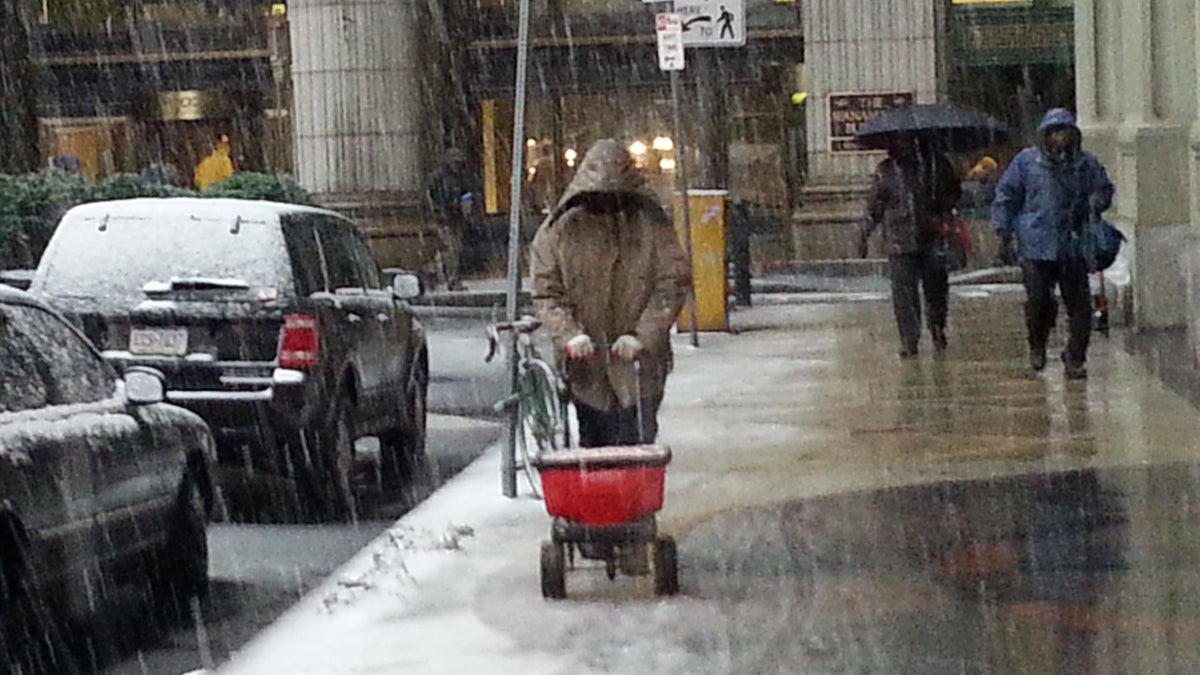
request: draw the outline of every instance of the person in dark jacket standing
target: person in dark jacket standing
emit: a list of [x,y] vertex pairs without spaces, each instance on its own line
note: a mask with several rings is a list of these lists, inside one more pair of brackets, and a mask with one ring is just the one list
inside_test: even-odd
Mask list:
[[750,206],[744,199],[734,198],[728,203],[727,228],[727,257],[732,270],[734,296],[738,307],[752,307],[751,236],[753,225]]
[[992,225],[1000,240],[1001,260],[1009,264],[1020,260],[1027,296],[1025,313],[1028,335],[1030,365],[1035,372],[1045,369],[1047,342],[1058,313],[1053,291],[1057,285],[1067,309],[1069,338],[1061,356],[1068,379],[1086,378],[1086,359],[1092,322],[1087,253],[1088,224],[1111,206],[1114,188],[1100,160],[1081,149],[1082,136],[1074,116],[1065,109],[1050,110],[1039,127],[1039,143],[1022,151],[1014,158],[1000,180],[992,210]]
[[472,225],[481,189],[474,177],[468,169],[466,155],[459,149],[449,149],[443,163],[430,178],[426,193],[427,202],[433,216],[441,243],[439,273],[448,290],[461,289],[460,274],[465,242]]
[[901,342],[900,357],[909,358],[917,356],[921,329],[921,290],[924,294],[926,319],[935,351],[942,352],[947,346],[946,328],[948,309],[948,271],[943,243],[942,220],[951,215],[961,195],[961,184],[950,160],[927,140],[913,135],[898,136],[889,151],[889,156],[877,165],[869,194],[866,219],[860,231],[859,254],[866,258],[869,237],[877,227],[882,227],[885,249],[889,259],[893,306]]

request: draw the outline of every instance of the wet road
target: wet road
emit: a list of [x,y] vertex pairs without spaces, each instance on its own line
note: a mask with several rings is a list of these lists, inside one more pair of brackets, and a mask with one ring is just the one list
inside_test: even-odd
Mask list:
[[[211,590],[203,637],[218,662],[268,624],[393,522],[472,461],[499,436],[501,426],[491,416],[490,404],[504,395],[506,384],[502,365],[482,363],[486,348],[481,321],[462,319],[425,319],[431,350],[431,374],[428,452],[430,459],[429,478],[401,492],[384,493],[368,489],[359,495],[363,518],[355,525],[212,524],[209,531]],[[102,671],[105,675],[174,675],[194,670],[201,665],[198,631],[188,626],[162,627],[145,622],[145,608],[130,600],[104,615],[102,626],[109,636],[121,636],[121,654],[100,657],[111,664]],[[369,473],[375,443],[372,438],[360,443],[362,473]]]

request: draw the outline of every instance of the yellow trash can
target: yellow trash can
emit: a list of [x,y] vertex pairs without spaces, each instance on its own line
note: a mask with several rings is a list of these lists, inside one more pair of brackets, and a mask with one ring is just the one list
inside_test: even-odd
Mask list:
[[[691,231],[693,283],[696,309],[696,327],[698,331],[727,331],[729,327],[727,311],[726,220],[727,190],[688,190],[689,214],[689,226]],[[679,203],[680,199],[676,195],[675,224],[681,243],[685,242],[682,224],[682,210]],[[677,320],[677,329],[682,332],[692,329],[688,310],[686,306]]]

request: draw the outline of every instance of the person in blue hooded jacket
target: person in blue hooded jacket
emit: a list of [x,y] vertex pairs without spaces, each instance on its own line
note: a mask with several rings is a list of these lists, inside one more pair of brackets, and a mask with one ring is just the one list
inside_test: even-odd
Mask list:
[[1064,109],[1053,109],[1046,114],[1038,130],[1039,143],[1022,151],[1013,159],[998,183],[992,209],[992,225],[1000,240],[1000,256],[1005,264],[1020,263],[1027,295],[1025,313],[1028,335],[1030,365],[1036,372],[1045,369],[1047,340],[1058,316],[1054,288],[1059,288],[1068,317],[1068,341],[1061,356],[1068,379],[1086,378],[1086,358],[1091,329],[1091,300],[1088,280],[1087,227],[1091,220],[1110,207],[1114,188],[1104,167],[1095,156],[1081,149],[1082,135],[1073,114]]

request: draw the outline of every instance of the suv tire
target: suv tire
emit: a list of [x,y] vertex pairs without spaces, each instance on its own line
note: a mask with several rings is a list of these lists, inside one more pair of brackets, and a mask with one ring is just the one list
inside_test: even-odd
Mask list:
[[172,527],[167,542],[157,557],[156,599],[166,620],[189,621],[193,597],[202,602],[207,598],[209,588],[207,527],[212,496],[206,495],[205,479],[190,470],[181,481],[171,522]]
[[7,609],[0,618],[0,661],[6,668],[15,667],[16,671],[35,674],[71,675],[79,672],[77,662],[65,638],[64,628],[55,612],[43,599],[35,583],[28,558],[27,535],[21,523],[10,514],[0,514],[0,543],[5,544],[0,551],[0,599]]
[[316,441],[312,459],[319,465],[309,475],[317,481],[313,492],[318,501],[321,517],[327,520],[353,521],[356,517],[354,480],[355,476],[355,428],[352,408],[344,402],[339,394],[335,399],[326,424],[314,434]]
[[405,398],[404,426],[380,435],[380,468],[385,485],[396,486],[411,482],[426,468],[428,460],[426,451],[427,431],[427,401],[428,381],[427,368],[422,360],[407,387]]

